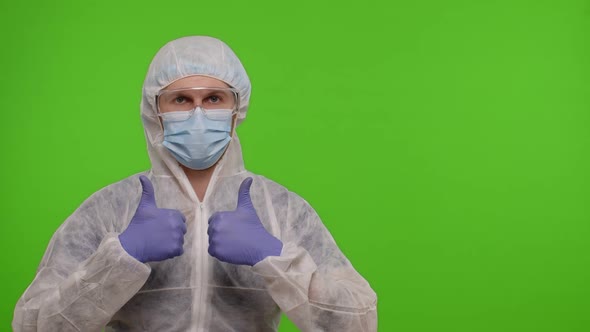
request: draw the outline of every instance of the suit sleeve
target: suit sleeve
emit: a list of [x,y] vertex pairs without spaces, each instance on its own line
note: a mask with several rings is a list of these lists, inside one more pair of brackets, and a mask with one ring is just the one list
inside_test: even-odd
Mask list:
[[303,331],[377,331],[376,295],[366,280],[358,273],[340,250],[314,210],[308,203],[290,192],[285,220],[279,220],[281,231],[281,239],[284,245],[280,256],[270,256],[256,264],[252,269],[264,278],[267,290],[273,299],[285,314]]
[[122,219],[127,219],[128,204],[124,199],[119,202],[111,199],[110,191],[104,189],[89,198],[63,223],[53,236],[38,268],[36,276],[17,303],[12,324],[14,331],[100,331],[109,321],[112,315],[120,309],[142,286],[150,275],[150,267],[136,260],[123,249],[118,239],[117,225],[123,224]]

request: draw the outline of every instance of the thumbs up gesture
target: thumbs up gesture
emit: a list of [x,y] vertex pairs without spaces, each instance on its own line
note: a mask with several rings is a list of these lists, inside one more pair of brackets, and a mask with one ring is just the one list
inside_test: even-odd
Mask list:
[[144,176],[140,176],[140,180],[142,187],[142,196],[136,211],[126,230],[119,235],[119,239],[122,246],[129,254],[141,262],[160,261],[184,254],[183,253],[184,235],[187,231],[185,222],[185,218],[180,211],[172,209],[161,209],[156,206],[154,191],[152,184],[148,178]]
[[252,266],[268,256],[279,256],[282,250],[282,242],[267,232],[260,220],[255,210],[250,197],[250,187],[253,181],[251,177],[244,180],[241,184],[239,190],[237,208],[233,211],[216,212],[209,219],[208,233],[209,237],[209,247],[208,251],[210,255],[222,261],[234,264],[247,265]]

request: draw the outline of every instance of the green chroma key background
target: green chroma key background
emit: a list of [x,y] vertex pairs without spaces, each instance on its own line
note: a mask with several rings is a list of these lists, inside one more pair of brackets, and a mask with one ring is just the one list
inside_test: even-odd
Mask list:
[[[249,115],[238,131],[243,144],[246,168],[285,185],[313,205],[345,254],[378,294],[379,331],[520,331],[590,331],[590,1],[305,1],[288,2],[266,1],[100,1],[86,2],[55,1],[5,1],[0,5],[2,118],[1,209],[1,277],[0,330],[8,330],[16,301],[31,281],[53,231],[90,195],[105,186],[150,167],[139,111],[142,83],[152,57],[165,42],[186,35],[211,35],[226,41],[238,55],[251,77],[253,90]],[[279,331],[297,331],[284,317]]]

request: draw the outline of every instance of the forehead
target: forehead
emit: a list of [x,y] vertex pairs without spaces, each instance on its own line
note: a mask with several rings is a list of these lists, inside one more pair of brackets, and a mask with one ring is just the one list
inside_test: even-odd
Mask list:
[[220,80],[211,77],[199,75],[194,75],[192,76],[188,76],[180,79],[167,86],[162,90],[178,89],[196,87],[206,87],[225,88],[229,88],[230,86],[224,82]]

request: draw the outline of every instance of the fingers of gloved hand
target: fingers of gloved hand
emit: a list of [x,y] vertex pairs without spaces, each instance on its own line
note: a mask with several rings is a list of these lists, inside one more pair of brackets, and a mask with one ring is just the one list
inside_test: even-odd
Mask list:
[[139,179],[142,186],[142,193],[139,206],[151,206],[156,207],[155,197],[154,190],[153,186],[151,182],[147,177],[142,175]]
[[217,219],[218,217],[219,212],[216,212],[214,213],[210,216],[208,220],[208,224],[211,224],[212,221]]
[[227,219],[227,215],[228,213],[232,213],[234,211],[220,211],[216,212],[211,215],[208,220],[208,224],[210,224],[213,222],[219,222],[219,220]]
[[226,257],[230,254],[226,245],[225,247],[220,239],[215,238],[209,240],[208,252],[211,256],[216,258],[222,261],[226,262],[228,261],[228,257]]
[[214,213],[209,220],[209,224],[208,226],[207,233],[210,237],[219,234],[221,234],[231,229],[228,228],[228,221],[227,214],[225,213]]
[[169,237],[173,244],[181,247],[184,243],[184,237],[187,231],[187,227],[182,218],[181,219],[177,213],[172,213],[173,217],[168,220],[169,224]]
[[174,245],[173,251],[170,253],[170,257],[167,258],[169,258],[178,257],[176,256],[181,256],[184,252],[183,243],[177,243],[175,247]]
[[150,240],[149,243],[145,243],[144,246],[147,258],[146,261],[161,261],[182,255],[184,252],[184,235],[178,230],[169,230],[169,232],[163,232],[156,237]]
[[218,258],[217,257],[217,255],[216,246],[211,243],[211,239],[210,239],[208,248],[208,252],[210,256]]
[[268,256],[279,256],[282,249],[282,242],[269,233],[262,225],[250,225],[247,223],[236,223],[231,216],[225,219],[215,219],[210,222],[208,230],[209,238],[209,246],[208,251],[211,256],[228,263],[236,264],[253,265]]
[[142,262],[153,261],[159,261],[181,255],[183,253],[184,235],[187,230],[185,222],[185,218],[180,211],[172,209],[162,209],[155,207],[148,207],[144,206],[142,210],[138,210],[131,221],[130,225],[119,237],[124,248],[133,256]]
[[166,211],[167,216],[168,218],[177,229],[181,230],[184,235],[187,231],[186,220],[185,216],[179,211],[175,209],[159,209],[165,211]]
[[250,194],[250,188],[253,181],[252,177],[248,177],[242,182],[239,188],[238,196],[237,209],[246,207],[252,207],[252,204]]
[[211,241],[211,235],[212,237],[215,232],[215,230],[211,225],[211,223],[209,223],[209,225],[207,229],[207,233],[209,237],[209,241]]
[[149,252],[144,262],[157,261],[161,261],[179,256],[181,256],[184,252],[183,244],[176,243],[166,247],[164,250],[160,250],[151,252]]

